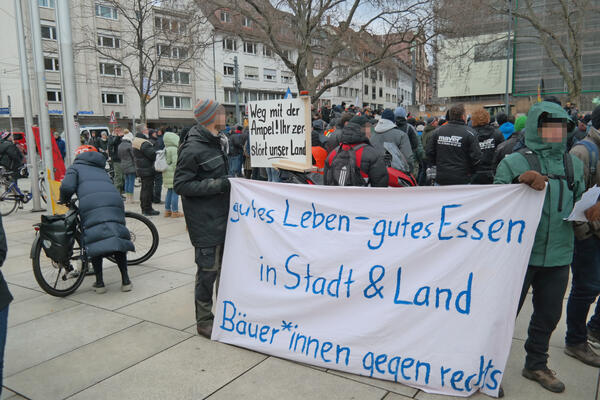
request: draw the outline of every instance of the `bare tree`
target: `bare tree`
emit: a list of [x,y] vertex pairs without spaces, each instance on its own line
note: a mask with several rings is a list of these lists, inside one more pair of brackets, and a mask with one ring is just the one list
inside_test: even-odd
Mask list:
[[119,23],[110,25],[110,30],[118,34],[115,38],[104,39],[98,32],[83,29],[87,32],[84,42],[77,45],[81,49],[91,49],[104,59],[114,62],[115,68],[119,68],[118,75],[124,75],[134,88],[139,99],[141,121],[145,124],[147,104],[157,97],[163,85],[180,82],[182,69],[193,71],[195,61],[211,43],[210,30],[206,19],[193,2],[182,0],[104,0],[100,6],[96,3],[91,15],[106,13],[109,21],[113,16],[118,16]]
[[[299,91],[309,91],[314,103],[327,89],[341,85],[366,70],[391,60],[399,54],[428,42],[435,34],[429,27],[433,26],[430,0],[281,0],[277,1],[261,0],[197,0],[199,6],[217,28],[237,32],[241,36],[263,42],[277,55],[294,75]],[[234,22],[224,27],[218,17],[220,11],[231,12]]]
[[499,42],[505,42],[507,37],[506,32],[509,16],[513,17],[516,27],[513,38],[516,47],[531,45],[542,48],[545,56],[555,69],[555,73],[544,71],[539,66],[539,78],[548,78],[544,74],[559,76],[564,81],[569,101],[580,104],[583,87],[584,50],[593,50],[593,48],[584,49],[584,42],[586,35],[598,34],[596,26],[599,8],[599,0],[521,0],[517,1],[477,0],[441,0],[444,6],[437,9],[438,24],[436,26],[439,34],[449,40],[453,45],[460,46],[463,38],[478,36],[488,33],[496,34],[480,41],[470,41],[470,46],[462,46],[462,52],[454,52],[464,60],[466,55],[475,46],[488,47],[488,52],[497,51]]

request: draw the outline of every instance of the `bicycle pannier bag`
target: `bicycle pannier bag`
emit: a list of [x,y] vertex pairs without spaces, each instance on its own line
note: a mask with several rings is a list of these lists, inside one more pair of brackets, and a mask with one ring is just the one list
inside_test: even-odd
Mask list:
[[75,238],[76,222],[76,211],[70,211],[65,214],[57,215],[43,215],[41,218],[41,223],[39,232],[43,250],[48,258],[58,263],[66,264],[72,255]]

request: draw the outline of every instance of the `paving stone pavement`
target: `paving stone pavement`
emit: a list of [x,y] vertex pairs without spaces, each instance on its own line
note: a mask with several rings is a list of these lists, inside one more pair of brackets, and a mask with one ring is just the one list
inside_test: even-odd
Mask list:
[[[77,292],[67,298],[55,298],[44,293],[35,282],[28,253],[34,236],[32,224],[39,221],[40,214],[30,212],[31,206],[27,204],[24,209],[2,219],[8,239],[8,257],[2,269],[15,300],[10,307],[4,371],[4,388],[0,400],[34,399],[39,400],[66,399],[258,399],[383,399],[387,400],[426,399],[453,399],[453,397],[432,395],[404,385],[288,361],[202,338],[195,334],[193,303],[193,286],[195,270],[192,248],[188,240],[183,219],[151,217],[160,232],[160,246],[155,256],[144,264],[131,269],[133,292],[120,292],[120,276],[115,264],[105,262],[105,275],[108,291],[105,295],[96,295],[91,288],[93,278],[87,278]],[[579,363],[563,353],[563,342],[566,329],[565,314],[551,340],[550,366],[566,384],[566,393],[553,394],[520,376],[524,358],[523,345],[532,308],[529,299],[518,318],[511,351],[503,382],[507,400],[552,399],[599,400],[599,370]],[[485,399],[490,397],[477,393],[473,399]],[[127,206],[133,211],[139,212],[139,206]]]

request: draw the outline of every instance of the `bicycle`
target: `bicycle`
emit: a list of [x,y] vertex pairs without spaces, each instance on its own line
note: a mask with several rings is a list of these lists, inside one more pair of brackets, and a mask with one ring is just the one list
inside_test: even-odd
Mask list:
[[[0,168],[0,186],[2,189],[2,194],[0,194],[0,214],[3,216],[7,216],[17,209],[15,208],[23,209],[23,205],[28,203],[33,197],[31,192],[27,191],[23,191],[19,188],[17,179],[14,179],[14,173],[8,171],[3,168]],[[46,202],[45,179],[42,172],[38,179],[38,183],[40,190],[40,194],[42,201]],[[19,172],[22,176],[23,172]]]
[[[82,234],[80,217],[76,206],[72,202],[69,206],[70,212],[77,212],[76,220],[75,239],[71,257],[67,263],[59,263],[47,257],[42,248],[42,241],[40,237],[40,223],[34,225],[36,236],[32,245],[30,254],[35,279],[40,287],[48,294],[58,297],[65,297],[76,291],[82,283],[88,271],[90,262],[86,256],[85,249],[81,244]],[[126,225],[131,234],[131,239],[136,248],[135,252],[128,253],[128,265],[137,265],[151,258],[157,250],[159,242],[158,232],[154,224],[147,218],[139,214],[125,211]],[[114,257],[110,255],[108,259],[114,262]],[[149,245],[145,242],[151,238]]]

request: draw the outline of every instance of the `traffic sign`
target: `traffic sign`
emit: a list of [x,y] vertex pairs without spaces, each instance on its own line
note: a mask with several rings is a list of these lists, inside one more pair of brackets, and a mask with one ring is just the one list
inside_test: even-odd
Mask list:
[[116,120],[114,111],[112,111],[110,116],[110,120],[109,123],[112,124],[117,124],[117,120]]

